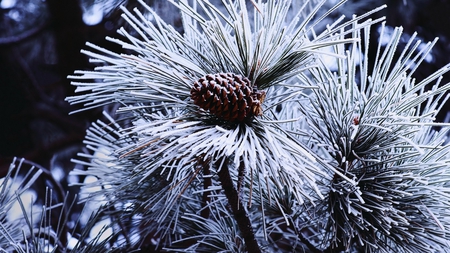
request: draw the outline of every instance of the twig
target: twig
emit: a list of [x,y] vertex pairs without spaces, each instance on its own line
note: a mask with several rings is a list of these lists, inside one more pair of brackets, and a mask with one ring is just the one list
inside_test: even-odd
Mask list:
[[203,186],[205,191],[203,192],[202,201],[202,209],[200,213],[201,216],[206,219],[210,216],[210,211],[209,207],[207,207],[209,199],[209,195],[210,193],[206,190],[212,185],[212,181],[210,177],[210,166],[209,162],[202,162],[201,164],[201,160],[203,160],[203,157],[200,157],[197,162],[197,166],[202,166],[203,170],[203,180],[204,184]]
[[224,161],[218,161],[217,165],[220,166],[218,173],[219,179],[221,183],[226,196],[230,205],[235,219],[241,232],[245,242],[247,252],[252,253],[257,253],[262,252],[256,240],[252,226],[248,216],[244,207],[239,199],[238,193],[234,187],[228,168],[228,158],[224,158]]

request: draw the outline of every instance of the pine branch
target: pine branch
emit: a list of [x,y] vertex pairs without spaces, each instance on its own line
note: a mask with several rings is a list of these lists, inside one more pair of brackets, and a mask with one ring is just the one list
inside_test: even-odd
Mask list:
[[221,183],[229,204],[232,210],[235,219],[238,225],[246,244],[246,248],[247,252],[252,253],[256,253],[261,252],[261,250],[256,239],[252,226],[247,213],[241,201],[238,193],[235,188],[228,169],[228,158],[225,158],[216,162],[219,171],[218,172],[219,180]]
[[[107,205],[118,206],[117,212],[123,212],[119,219],[133,228],[128,230],[147,239],[157,235],[157,247],[180,252],[221,250],[242,251],[243,243],[249,252],[260,252],[264,241],[256,236],[253,228],[270,226],[264,212],[273,203],[281,209],[279,196],[272,194],[284,186],[296,205],[313,205],[324,198],[323,182],[335,173],[351,184],[356,184],[348,175],[328,163],[294,132],[299,121],[298,101],[305,96],[304,91],[316,87],[301,84],[302,73],[314,67],[314,61],[321,48],[354,42],[343,37],[380,20],[371,21],[365,14],[344,23],[341,18],[317,34],[316,26],[345,1],[342,1],[321,16],[319,11],[324,2],[306,1],[299,12],[291,11],[292,1],[254,1],[248,6],[244,0],[236,1],[226,0],[217,5],[205,0],[192,1],[172,0],[173,4],[181,11],[184,32],[180,33],[166,23],[148,6],[140,1],[145,10],[123,8],[123,17],[133,30],[119,29],[122,39],[106,38],[127,50],[127,54],[121,54],[90,44],[91,51],[83,50],[99,66],[92,71],[78,71],[71,77],[79,95],[67,98],[70,103],[86,105],[83,110],[118,102],[121,106],[116,112],[126,116],[126,121],[114,120],[115,115],[107,116],[108,122],[97,121],[88,131],[85,142],[92,154],[79,154],[90,161],[74,161],[89,167],[85,170],[75,170],[72,175],[95,176],[98,180],[89,184],[83,184],[84,188],[102,188],[93,192],[86,200],[98,197],[107,199]],[[303,239],[291,232],[286,238],[293,238],[290,247],[297,249]],[[230,206],[234,219],[219,217],[231,213],[223,208],[227,202]],[[290,220],[290,214],[280,210],[278,219]],[[263,230],[264,238],[269,239],[271,230]],[[279,113],[277,108],[290,109],[290,113]],[[138,220],[141,225],[131,224],[127,220]],[[267,245],[271,250],[281,245]],[[238,233],[237,226],[243,236],[244,244]],[[258,207],[252,208],[253,203],[261,203]],[[149,22],[148,15],[152,16],[154,22]],[[218,193],[225,190],[225,196]]]
[[[398,53],[398,60],[394,59],[402,34],[401,28],[394,29],[389,35],[390,40],[383,50],[379,44],[372,71],[370,73],[368,52],[369,42],[369,29],[367,28],[354,35],[362,39],[347,51],[340,45],[334,47],[335,53],[348,55],[346,59],[337,59],[333,70],[324,65],[311,71],[312,80],[305,76],[305,80],[319,87],[311,92],[310,103],[300,109],[306,117],[315,144],[326,148],[320,151],[329,164],[335,167],[336,171],[328,184],[329,192],[321,205],[322,211],[329,216],[321,216],[314,224],[328,220],[318,233],[317,237],[328,252],[340,251],[355,248],[370,252],[395,250],[403,252],[443,251],[447,246],[449,237],[441,232],[450,224],[446,224],[446,220],[436,218],[448,216],[445,206],[449,201],[447,191],[435,182],[434,173],[447,174],[446,164],[449,156],[438,156],[450,148],[435,139],[429,139],[431,126],[444,127],[438,135],[442,136],[448,133],[450,125],[434,122],[435,114],[442,108],[439,104],[448,99],[449,84],[440,84],[441,76],[450,70],[450,65],[445,66],[422,81],[416,83],[411,77],[435,42],[424,44],[419,51],[420,41],[416,41],[414,36],[408,41],[404,50]],[[422,187],[437,193],[429,195],[417,189]],[[337,172],[354,179],[354,183],[344,179]],[[386,36],[384,23],[381,27],[381,37]],[[436,82],[429,91],[424,91],[432,82]],[[420,234],[422,229],[426,230],[427,234]],[[436,222],[428,222],[431,216]],[[448,177],[441,180],[448,183]],[[437,242],[430,245],[429,240]],[[363,58],[359,55],[364,52]]]
[[203,188],[204,190],[202,198],[202,205],[201,216],[206,219],[208,218],[210,214],[210,210],[207,205],[210,200],[208,188],[212,186],[212,182],[211,175],[210,166],[209,162],[204,161],[200,161],[204,158],[200,157],[197,162],[197,166],[201,166],[201,169],[203,169]]

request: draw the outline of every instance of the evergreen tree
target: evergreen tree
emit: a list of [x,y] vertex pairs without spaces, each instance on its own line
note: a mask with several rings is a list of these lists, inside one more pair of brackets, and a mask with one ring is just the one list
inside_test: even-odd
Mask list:
[[[98,66],[93,70],[80,70],[70,77],[80,94],[66,99],[73,104],[83,104],[83,110],[99,107],[107,108],[105,119],[93,123],[87,133],[85,143],[89,151],[73,161],[88,168],[72,170],[72,176],[95,177],[94,181],[80,183],[86,194],[79,197],[88,207],[97,204],[90,214],[83,233],[74,244],[60,238],[67,237],[65,212],[73,203],[65,199],[53,204],[51,191],[40,215],[27,213],[21,197],[45,169],[30,170],[26,177],[14,176],[23,164],[13,161],[8,179],[0,184],[0,245],[5,251],[32,252],[64,251],[71,252],[152,252],[156,251],[179,252],[448,252],[450,237],[450,163],[449,146],[446,142],[450,125],[435,122],[435,117],[448,97],[449,84],[440,84],[441,77],[449,70],[450,64],[423,80],[417,81],[411,76],[429,54],[435,41],[425,44],[411,36],[402,51],[397,47],[402,39],[402,28],[389,30],[380,19],[371,20],[370,16],[384,6],[360,16],[330,20],[331,14],[346,1],[324,10],[324,2],[307,1],[303,3],[271,0],[264,1],[224,0],[220,2],[171,0],[181,13],[183,33],[167,24],[144,2],[132,11],[123,8],[123,17],[131,29],[119,29],[120,38],[106,38],[122,46],[124,52],[113,52],[89,43],[90,50],[83,50]],[[385,46],[377,45],[375,57],[370,57],[370,32],[373,25],[380,25],[380,41],[387,41]],[[16,198],[24,211],[24,218],[13,223],[6,216]],[[107,223],[96,236],[88,233],[102,220]],[[23,233],[9,232],[20,221],[27,226]],[[51,212],[60,212],[56,226],[52,226]],[[11,189],[20,189],[10,196]]]

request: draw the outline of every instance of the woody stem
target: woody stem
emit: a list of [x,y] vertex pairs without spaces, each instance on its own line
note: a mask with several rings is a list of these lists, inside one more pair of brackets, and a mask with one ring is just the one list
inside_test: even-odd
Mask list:
[[252,253],[260,253],[261,251],[255,237],[253,229],[250,220],[242,203],[239,199],[239,195],[234,186],[229,172],[228,165],[228,159],[224,157],[224,161],[220,164],[220,160],[217,165],[220,166],[218,173],[219,179],[222,185],[222,189],[223,189],[230,205],[235,219],[241,232],[245,242],[247,252]]

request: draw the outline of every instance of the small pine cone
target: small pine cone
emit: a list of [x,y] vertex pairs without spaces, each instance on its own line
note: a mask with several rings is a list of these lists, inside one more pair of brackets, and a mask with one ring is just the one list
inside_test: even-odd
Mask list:
[[209,74],[201,78],[195,82],[191,90],[191,97],[196,105],[197,105],[203,109],[209,111],[213,114],[222,119],[233,122],[241,122],[253,116],[258,116],[262,115],[262,103],[265,98],[265,91],[260,91],[253,87],[249,79],[232,73],[220,73],[218,74]]

